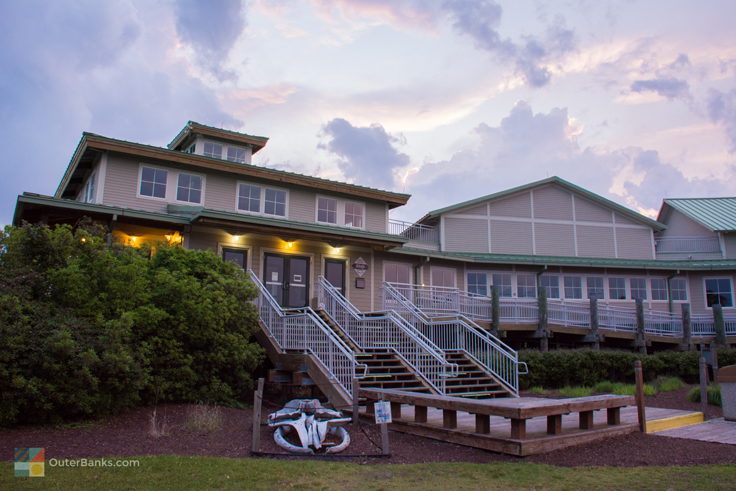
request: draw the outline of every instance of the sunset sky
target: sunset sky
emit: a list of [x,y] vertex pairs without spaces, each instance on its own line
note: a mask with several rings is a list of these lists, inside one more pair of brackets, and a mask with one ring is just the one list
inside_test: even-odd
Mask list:
[[10,223],[17,195],[25,191],[53,194],[83,131],[164,147],[189,120],[270,138],[268,146],[254,156],[254,164],[412,194],[409,205],[394,211],[393,217],[412,221],[433,209],[555,175],[653,217],[664,197],[736,196],[736,1],[485,1],[439,0],[141,1],[0,0],[0,137],[3,143],[0,225]]

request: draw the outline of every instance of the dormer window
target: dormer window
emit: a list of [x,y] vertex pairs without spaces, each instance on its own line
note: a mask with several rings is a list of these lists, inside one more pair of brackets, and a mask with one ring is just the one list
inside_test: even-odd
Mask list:
[[227,160],[235,162],[245,163],[246,159],[246,153],[245,149],[236,147],[229,146],[227,150]]
[[166,197],[166,186],[168,174],[166,170],[147,167],[142,167],[141,172],[140,195],[156,198],[165,199]]
[[210,157],[221,159],[222,157],[222,150],[223,148],[221,144],[214,143],[210,142],[204,142],[204,155]]

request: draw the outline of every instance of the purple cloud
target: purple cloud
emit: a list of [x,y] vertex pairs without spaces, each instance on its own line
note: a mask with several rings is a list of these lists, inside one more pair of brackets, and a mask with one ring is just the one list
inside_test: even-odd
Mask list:
[[394,171],[405,166],[409,163],[409,157],[405,154],[398,152],[394,146],[400,139],[387,133],[383,127],[376,124],[366,127],[356,127],[346,120],[341,118],[335,118],[323,126],[323,133],[331,138],[327,143],[319,146],[337,155],[340,159],[338,163],[339,167],[347,179],[357,184],[386,189],[393,189],[394,177]]
[[638,93],[651,91],[669,99],[673,99],[689,96],[689,84],[684,80],[679,79],[672,77],[667,78],[660,78],[644,80],[636,80],[631,86],[631,90]]
[[221,79],[232,79],[235,75],[222,69],[222,65],[238,37],[245,27],[243,5],[240,0],[211,0],[207,2],[196,0],[176,0],[175,7],[177,32],[182,40],[190,45],[195,51],[199,62],[202,66]]
[[707,108],[708,114],[712,122],[720,124],[723,126],[731,143],[731,152],[736,154],[736,89],[733,89],[729,92],[722,92],[715,89],[711,89],[707,102]]

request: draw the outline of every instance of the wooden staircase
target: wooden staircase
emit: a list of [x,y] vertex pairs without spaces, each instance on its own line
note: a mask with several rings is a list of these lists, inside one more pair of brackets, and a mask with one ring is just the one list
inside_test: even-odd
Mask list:
[[457,364],[459,369],[459,373],[457,377],[450,378],[446,379],[446,392],[448,396],[482,399],[505,397],[511,397],[511,393],[506,389],[491,375],[483,369],[465,353],[462,351],[447,351],[446,356],[448,361]]
[[387,349],[374,349],[355,353],[356,360],[368,367],[367,375],[359,380],[359,388],[371,388],[392,389],[422,393],[435,393],[430,387],[424,384],[420,378],[405,364],[399,356]]

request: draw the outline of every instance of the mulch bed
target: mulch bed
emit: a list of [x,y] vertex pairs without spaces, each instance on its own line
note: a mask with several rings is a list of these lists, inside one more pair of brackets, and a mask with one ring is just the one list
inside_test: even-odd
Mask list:
[[[168,454],[217,456],[239,458],[250,457],[252,420],[252,411],[220,407],[223,423],[218,429],[211,431],[196,431],[189,423],[194,405],[169,404],[157,407],[157,420],[165,423],[164,435],[157,437],[150,435],[152,408],[137,408],[99,422],[74,428],[24,427],[0,430],[0,460],[12,460],[13,447],[45,447],[46,459],[112,457]],[[736,446],[636,433],[529,457],[520,458],[394,432],[390,433],[391,457],[380,459],[380,433],[375,425],[362,424],[360,432],[349,428],[352,442],[339,460],[363,463],[490,462],[535,462],[561,466],[626,466],[718,464],[736,462]],[[647,406],[700,411],[700,405],[686,400],[687,388],[676,391],[663,393],[647,398]],[[262,425],[260,451],[266,454],[280,454],[285,458],[292,458],[273,442],[271,429]],[[722,416],[720,408],[709,406],[710,417]],[[264,406],[264,415],[279,408]]]

